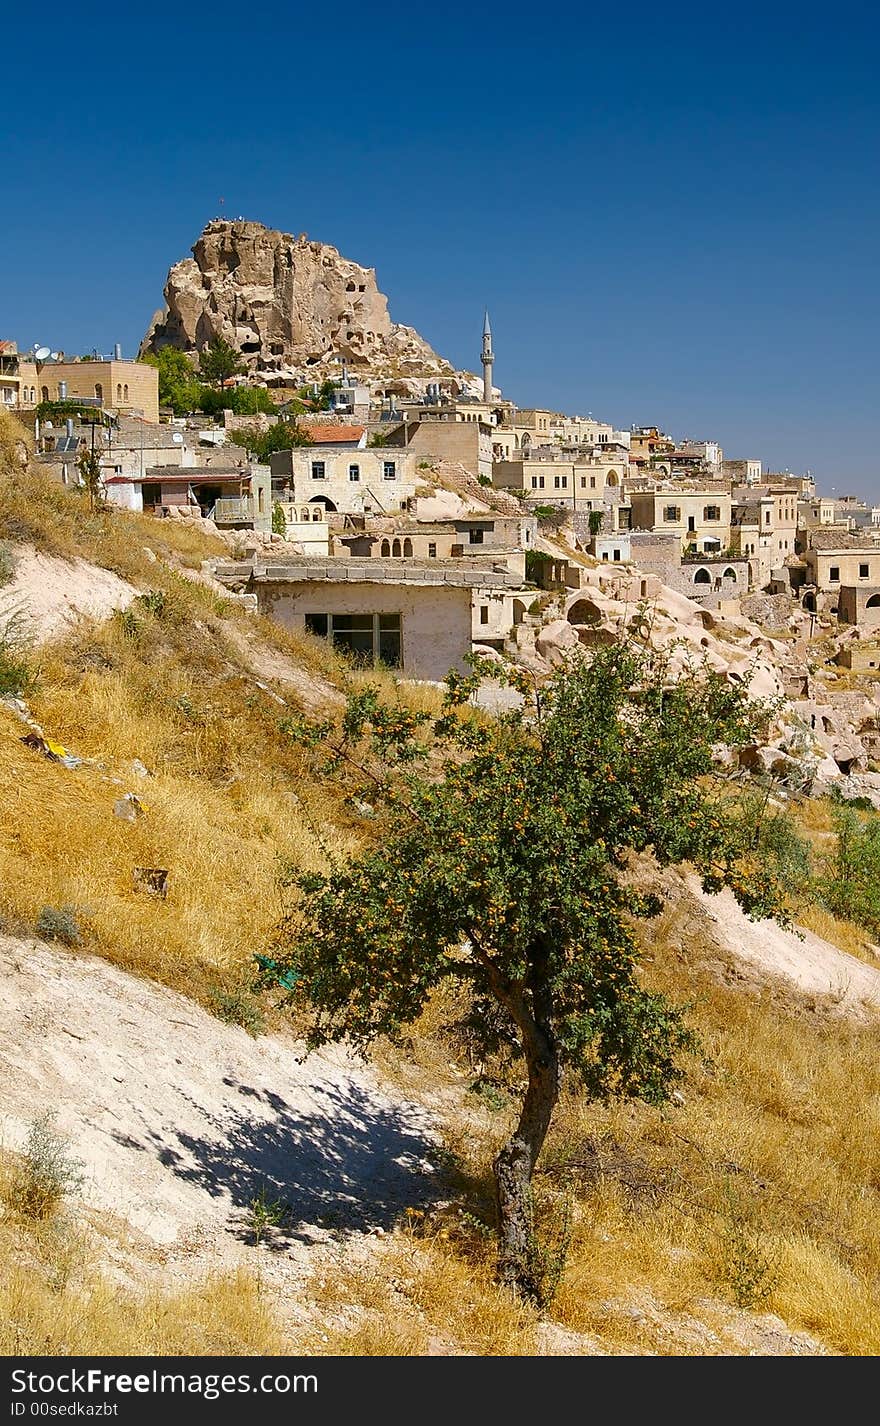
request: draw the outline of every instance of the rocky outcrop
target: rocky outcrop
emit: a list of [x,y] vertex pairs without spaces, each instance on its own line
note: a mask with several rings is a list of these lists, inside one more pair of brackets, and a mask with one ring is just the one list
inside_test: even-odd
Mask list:
[[442,375],[453,371],[412,328],[391,322],[385,296],[378,290],[374,271],[346,259],[332,246],[267,228],[257,222],[220,220],[209,222],[192,250],[194,256],[178,262],[170,270],[165,287],[165,308],[156,313],[141,346],[141,356],[168,345],[195,354],[219,336],[233,345],[253,372],[307,374],[314,378],[338,374],[343,359],[356,375],[395,378]]

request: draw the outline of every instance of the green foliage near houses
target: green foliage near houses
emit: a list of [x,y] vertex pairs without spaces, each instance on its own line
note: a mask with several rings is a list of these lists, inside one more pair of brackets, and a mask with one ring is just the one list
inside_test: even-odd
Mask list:
[[713,744],[748,742],[764,711],[702,666],[671,682],[665,656],[623,642],[564,663],[539,687],[520,669],[502,676],[523,695],[523,706],[488,723],[468,705],[485,669],[477,660],[472,678],[450,674],[440,717],[383,702],[374,686],[353,693],[336,737],[330,735],[324,773],[378,809],[361,852],[324,875],[294,869],[287,879],[297,898],[279,930],[274,984],[285,974],[294,976],[293,1002],[311,1016],[310,1043],[316,1045],[343,1039],[362,1046],[380,1036],[396,1037],[420,1015],[432,993],[445,982],[462,982],[473,998],[472,1020],[481,1056],[500,1055],[513,1081],[525,1080],[518,1125],[494,1162],[502,1280],[530,1299],[545,1303],[551,1285],[534,1229],[531,1183],[565,1073],[594,1099],[629,1096],[660,1104],[668,1098],[693,1041],[681,1009],[642,985],[632,921],[659,912],[659,898],[639,893],[624,875],[631,858],[650,852],[661,866],[689,862],[710,892],[728,884],[749,915],[783,915],[785,896],[777,875],[755,850],[751,827],[712,782]]
[[273,504],[271,526],[272,532],[284,537],[286,533],[287,523],[283,507],[277,502]]
[[277,409],[268,390],[263,387],[240,385],[228,390],[219,390],[204,386],[200,387],[199,408],[202,412],[214,416],[220,416],[227,409],[240,416],[251,416],[259,414],[274,414]]
[[142,360],[158,369],[158,397],[160,406],[170,408],[175,415],[186,415],[198,409],[202,388],[192,364],[186,354],[172,347],[162,347],[158,354],[147,354]]
[[257,425],[242,428],[229,434],[230,441],[245,448],[253,460],[266,462],[273,452],[313,445],[311,437],[294,421],[278,421],[263,431]]
[[199,369],[201,375],[210,385],[221,388],[225,380],[244,373],[246,368],[235,348],[221,337],[217,337],[202,350],[199,357]]

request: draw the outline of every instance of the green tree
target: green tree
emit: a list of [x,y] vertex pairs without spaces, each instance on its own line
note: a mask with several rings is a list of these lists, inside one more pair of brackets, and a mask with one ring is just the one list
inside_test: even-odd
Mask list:
[[229,440],[233,443],[244,447],[253,459],[265,463],[273,452],[307,446],[313,444],[310,436],[294,421],[278,421],[264,430],[255,424],[230,433]]
[[199,409],[202,388],[187,354],[167,345],[156,354],[149,353],[141,360],[158,368],[158,397],[160,406],[170,407],[175,415],[186,415]]
[[245,371],[245,367],[238,352],[223,337],[215,337],[200,354],[200,373],[205,380],[217,387],[222,387],[226,380]]
[[276,502],[273,505],[271,527],[273,533],[280,535],[285,537],[287,524],[284,510],[281,504]]
[[84,447],[78,454],[76,463],[82,483],[88,495],[91,511],[103,504],[104,490],[101,468],[100,458],[97,452]]
[[499,1050],[524,1068],[527,1083],[516,1127],[494,1162],[501,1279],[530,1299],[543,1300],[544,1276],[533,1221],[531,1179],[554,1111],[564,1070],[592,1097],[629,1096],[662,1103],[682,1072],[679,1058],[692,1042],[681,1011],[641,983],[632,921],[658,913],[658,898],[640,893],[625,874],[637,855],[651,853],[661,866],[690,861],[710,892],[728,884],[749,914],[783,914],[781,887],[755,853],[750,830],[712,776],[714,744],[748,741],[765,712],[704,667],[671,680],[666,658],[625,643],[569,660],[538,686],[521,670],[505,676],[524,695],[524,707],[489,722],[466,706],[480,678],[449,675],[444,709],[438,718],[384,703],[373,686],[352,694],[338,732],[299,721],[290,734],[329,748],[326,772],[375,808],[364,852],[324,874],[292,870],[287,881],[294,899],[279,931],[273,975],[311,1015],[310,1044],[347,1039],[361,1047],[416,1020],[432,991],[448,978],[469,986],[483,1054]]
[[848,806],[835,809],[834,819],[837,838],[836,849],[830,866],[819,887],[822,898],[833,913],[861,925],[874,937],[880,936],[880,819],[873,813],[864,816]]
[[234,414],[245,416],[260,414],[273,414],[277,409],[268,391],[261,387],[251,387],[242,385],[229,390],[218,390],[208,387],[201,387],[199,404],[202,411],[210,415],[219,416],[226,409],[230,409]]

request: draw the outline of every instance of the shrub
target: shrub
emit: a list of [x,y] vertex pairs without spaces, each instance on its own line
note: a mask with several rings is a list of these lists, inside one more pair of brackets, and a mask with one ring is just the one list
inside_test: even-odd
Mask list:
[[214,1005],[216,1016],[225,1023],[238,1025],[254,1038],[265,1031],[265,1020],[258,1006],[246,991],[238,990],[229,992],[218,988],[210,991],[210,997]]
[[820,887],[822,899],[834,914],[856,922],[875,937],[880,936],[880,819],[875,815],[865,818],[849,808],[838,808],[834,814],[837,842],[835,855]]
[[291,1210],[290,1205],[270,1195],[265,1185],[262,1185],[251,1201],[245,1215],[246,1224],[252,1235],[255,1245],[259,1245],[269,1227],[283,1227],[290,1215]]
[[273,506],[271,528],[273,533],[285,537],[287,524],[283,508],[277,501]]
[[36,675],[27,653],[29,641],[21,617],[13,613],[0,623],[0,696],[23,696],[35,686]]
[[68,905],[57,908],[45,906],[41,909],[35,927],[36,933],[46,940],[59,942],[70,947],[81,946],[82,936],[76,916],[76,908]]
[[83,1164],[69,1154],[68,1141],[55,1129],[55,1114],[51,1111],[46,1111],[31,1122],[21,1164],[13,1174],[7,1190],[8,1201],[13,1208],[24,1216],[38,1221],[52,1217],[65,1194],[76,1192],[83,1182]]
[[14,555],[11,549],[7,544],[0,542],[0,587],[7,585],[12,581],[15,571],[15,560]]

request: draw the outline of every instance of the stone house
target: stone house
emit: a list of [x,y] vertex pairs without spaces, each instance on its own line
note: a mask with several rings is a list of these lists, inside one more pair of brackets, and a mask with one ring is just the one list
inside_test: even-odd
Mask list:
[[402,671],[407,677],[440,681],[451,670],[468,671],[464,659],[476,642],[500,649],[535,597],[516,576],[487,562],[457,560],[440,565],[416,560],[401,562],[358,558],[300,559],[282,554],[276,558],[247,565],[219,565],[215,577],[222,583],[255,593],[259,610],[287,628],[324,637],[366,664],[382,663]]
[[28,410],[34,407],[40,399],[37,364],[30,353],[19,353],[15,341],[0,341],[0,408],[15,411]]
[[632,529],[677,533],[683,550],[707,554],[719,553],[728,549],[731,541],[731,496],[723,486],[706,484],[699,487],[669,486],[647,491],[632,491],[629,496],[632,512]]
[[531,447],[517,459],[494,462],[492,470],[492,481],[497,488],[517,492],[532,506],[550,505],[575,511],[603,510],[609,502],[619,499],[623,479],[627,471],[626,451],[618,450],[601,454],[571,453],[549,447]]
[[873,622],[873,611],[880,606],[871,602],[880,590],[880,548],[876,543],[845,537],[833,531],[810,531],[810,547],[804,550],[801,557],[806,569],[802,599],[804,607],[814,612],[825,610],[841,614],[840,598],[845,588],[848,592],[844,600],[842,617],[849,623]]
[[172,513],[211,519],[220,527],[270,531],[272,511],[270,472],[266,465],[253,464],[240,466],[186,468],[178,465],[154,466],[147,469],[142,477],[136,479],[113,475],[104,480],[108,500],[127,509],[162,515]]
[[417,482],[417,463],[413,452],[398,447],[340,448],[335,446],[314,445],[272,453],[270,463],[274,498],[301,504],[311,502],[322,504],[326,510],[346,514],[366,514],[391,515],[407,508],[408,501],[414,496]]
[[422,522],[411,519],[389,520],[370,519],[361,522],[361,527],[333,531],[331,552],[335,555],[354,558],[409,559],[435,561],[490,557],[496,568],[500,563],[520,579],[525,579],[527,549],[534,548],[538,524],[534,517],[504,516],[491,512],[432,522]]
[[746,489],[739,487],[732,492],[731,518],[731,546],[737,553],[750,559],[755,569],[755,582],[762,589],[768,584],[773,570],[781,568],[789,556],[795,553],[797,541],[798,517],[798,497],[795,488],[771,489]]
[[106,409],[139,414],[147,421],[157,424],[159,420],[158,385],[158,369],[147,363],[108,359],[47,362],[39,366],[38,401],[75,400],[82,399],[94,402]]

